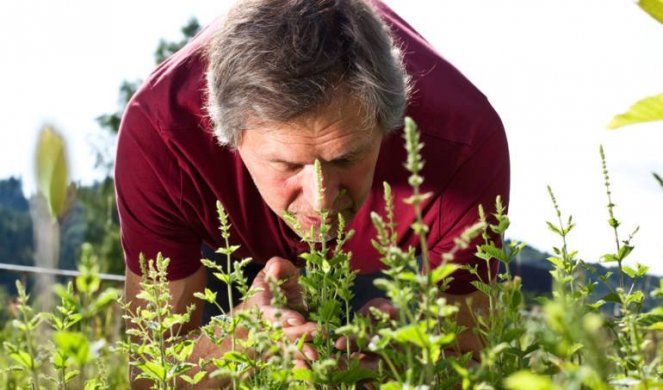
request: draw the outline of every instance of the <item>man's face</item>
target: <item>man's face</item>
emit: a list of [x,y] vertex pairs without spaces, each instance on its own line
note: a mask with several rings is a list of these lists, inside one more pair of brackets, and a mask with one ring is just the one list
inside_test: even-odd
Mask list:
[[[349,222],[365,200],[371,187],[382,138],[382,129],[376,125],[366,126],[362,121],[357,100],[346,96],[333,100],[329,106],[312,114],[287,123],[249,120],[246,129],[242,134],[238,150],[255,184],[265,202],[277,215],[282,216],[287,212],[292,213],[302,229],[298,234],[309,232],[311,226],[316,227],[321,223],[318,210],[327,209],[330,213],[329,223],[332,227],[329,239],[336,231],[338,212]],[[324,192],[320,196],[314,165],[316,159],[320,160]]]

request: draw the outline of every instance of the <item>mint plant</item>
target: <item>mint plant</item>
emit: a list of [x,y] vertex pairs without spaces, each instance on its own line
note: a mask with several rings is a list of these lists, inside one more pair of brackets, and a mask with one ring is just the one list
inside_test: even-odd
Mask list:
[[159,253],[156,260],[147,260],[141,256],[140,262],[142,273],[141,292],[135,297],[145,302],[144,308],[140,308],[133,312],[131,308],[131,302],[124,303],[123,307],[126,313],[123,317],[133,325],[125,332],[131,337],[128,342],[121,344],[121,348],[128,352],[130,360],[129,364],[139,371],[135,379],[146,379],[152,381],[157,390],[176,388],[178,378],[184,378],[183,374],[195,366],[187,361],[193,349],[193,341],[184,337],[180,332],[183,325],[188,322],[194,307],[190,305],[185,313],[174,313],[170,302],[171,298],[166,277],[166,272],[170,259],[164,257]]
[[[576,227],[572,217],[563,215],[556,195],[548,188],[555,218],[546,225],[560,240],[548,260],[552,265],[553,291],[551,297],[539,297],[533,304],[525,305],[521,279],[509,268],[524,246],[513,241],[503,245],[510,222],[499,197],[490,216],[480,206],[478,221],[455,240],[455,247],[441,257],[441,265],[433,268],[426,245],[427,228],[417,210],[429,194],[421,193],[422,146],[414,123],[407,119],[405,133],[412,196],[395,200],[388,184],[384,183],[385,211],[370,216],[378,234],[372,242],[384,265],[384,277],[374,282],[390,301],[391,309],[353,313],[350,304],[356,273],[350,266],[351,255],[342,248],[351,235],[341,215],[330,215],[330,210],[319,210],[321,225],[301,234],[310,250],[300,255],[305,267],[298,279],[303,293],[303,303],[294,307],[282,291],[285,281],[266,278],[259,288],[250,284],[243,272],[252,259],[235,259],[238,247],[232,244],[228,214],[219,202],[217,208],[223,246],[216,251],[224,257],[225,268],[205,258],[201,261],[227,288],[228,308],[225,313],[217,302],[219,292],[208,288],[194,296],[219,308],[222,313],[203,326],[200,333],[225,351],[218,357],[190,361],[196,333],[184,335],[181,328],[189,321],[193,306],[184,313],[173,313],[166,275],[169,260],[160,255],[154,260],[142,260],[142,292],[132,299],[144,303],[136,311],[129,302],[123,302],[124,317],[130,324],[125,342],[116,342],[121,329],[114,315],[118,289],[103,287],[93,249],[84,245],[79,266],[80,275],[72,282],[54,287],[60,303],[52,312],[37,312],[31,307],[26,289],[18,282],[14,319],[0,334],[5,352],[0,358],[0,387],[10,389],[93,389],[128,388],[127,364],[139,378],[148,379],[154,389],[173,389],[184,384],[198,386],[206,379],[220,378],[232,389],[355,389],[365,387],[388,389],[533,389],[650,389],[663,387],[663,342],[663,310],[660,305],[645,310],[645,294],[638,289],[648,269],[632,261],[636,229],[624,236],[618,219],[604,151],[600,150],[607,202],[608,225],[612,228],[611,250],[600,259],[606,264],[616,264],[617,282],[611,282],[611,271],[603,275],[569,246],[568,239]],[[499,262],[505,271],[482,278],[476,267],[463,267],[478,277],[473,285],[489,304],[485,312],[473,310],[471,302],[460,303],[470,309],[476,325],[472,331],[484,346],[477,356],[460,351],[459,336],[470,331],[457,323],[458,306],[446,302],[444,292],[458,267],[453,262],[458,251],[471,249],[488,265]],[[411,227],[421,240],[418,248],[398,248],[393,204],[404,200],[415,208],[416,220]],[[314,336],[288,341],[281,311],[296,309],[317,325]],[[268,294],[273,312],[264,313],[249,304],[256,294]],[[663,280],[659,279],[650,299],[663,300]],[[315,163],[321,197],[324,192],[320,162]],[[600,285],[607,287],[608,293],[597,297]],[[318,358],[306,356],[313,348]],[[341,336],[348,342],[338,349]],[[337,216],[337,226],[328,222]],[[295,218],[288,223],[297,229]]]

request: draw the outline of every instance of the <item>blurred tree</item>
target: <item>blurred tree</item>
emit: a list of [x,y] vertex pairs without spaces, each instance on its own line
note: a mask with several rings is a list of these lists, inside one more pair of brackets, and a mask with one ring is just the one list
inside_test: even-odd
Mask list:
[[17,178],[11,177],[11,178],[0,181],[0,262],[24,265],[33,265],[33,227],[29,212],[29,204],[22,191],[22,180]]
[[[86,209],[84,218],[87,229],[84,240],[95,246],[99,257],[101,271],[106,272],[120,274],[124,273],[124,265],[120,242],[119,229],[119,220],[116,209],[114,187],[112,176],[112,171],[114,163],[114,152],[108,153],[113,149],[110,145],[117,135],[124,110],[129,101],[141,84],[141,80],[129,81],[125,80],[120,84],[118,102],[118,110],[112,113],[100,115],[96,120],[109,140],[98,147],[96,152],[97,158],[97,167],[103,169],[107,174],[105,179],[89,187],[83,187],[78,189],[78,199]],[[181,48],[200,31],[201,27],[197,19],[192,18],[181,28],[182,38],[176,41],[160,40],[154,53],[155,63],[159,64]]]
[[[141,84],[141,80],[130,81],[124,80],[120,86],[119,95],[119,102],[120,108],[116,112],[108,114],[104,114],[98,117],[97,121],[103,129],[115,134],[119,131],[120,122],[125,108],[128,102]],[[181,30],[183,37],[178,41],[172,42],[161,39],[154,54],[155,60],[155,64],[159,64],[184,46],[192,38],[200,31],[201,27],[197,19],[191,18]]]

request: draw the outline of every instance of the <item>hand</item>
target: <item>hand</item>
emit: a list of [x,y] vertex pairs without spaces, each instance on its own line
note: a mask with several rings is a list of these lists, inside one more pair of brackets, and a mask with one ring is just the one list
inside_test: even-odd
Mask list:
[[[283,328],[285,337],[291,342],[296,342],[302,337],[309,342],[317,328],[317,323],[307,321],[303,314],[305,310],[303,291],[298,282],[299,271],[292,262],[280,257],[272,257],[254,279],[252,287],[260,291],[234,309],[237,310],[249,310],[257,307],[261,311],[263,319],[272,322],[279,322]],[[318,359],[317,353],[310,344],[305,343],[301,352],[295,356],[295,365],[299,367],[308,367],[307,361]],[[282,308],[272,306],[272,300],[273,296],[268,283],[269,278],[281,282],[279,287],[287,300],[287,306]]]
[[[340,350],[346,350],[349,344],[352,352],[351,359],[355,359],[359,361],[359,367],[375,370],[378,368],[379,357],[376,355],[367,351],[360,351],[358,348],[354,339],[343,336],[335,342],[335,347]],[[372,321],[377,322],[377,318],[371,312],[371,307],[387,315],[390,319],[395,320],[398,316],[398,312],[388,299],[382,298],[375,298],[368,301],[357,313],[371,319]]]

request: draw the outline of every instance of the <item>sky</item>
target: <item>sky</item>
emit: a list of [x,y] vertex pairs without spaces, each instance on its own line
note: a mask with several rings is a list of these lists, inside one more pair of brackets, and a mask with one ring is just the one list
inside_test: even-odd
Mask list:
[[[486,95],[503,119],[509,142],[512,172],[509,237],[548,251],[562,243],[544,224],[556,218],[545,186],[551,185],[565,217],[572,213],[576,226],[568,241],[584,260],[595,261],[616,247],[608,219],[598,146],[604,145],[611,179],[616,218],[622,222],[621,240],[639,225],[640,229],[633,241],[636,248],[626,264],[633,265],[635,261],[648,265],[654,274],[663,275],[663,246],[661,222],[663,215],[663,191],[653,178],[651,172],[663,173],[663,121],[610,131],[605,128],[610,119],[641,98],[663,92],[663,27],[629,0],[455,0],[422,1],[385,0]],[[33,154],[38,130],[45,124],[52,124],[66,136],[73,181],[86,184],[102,177],[106,172],[95,168],[95,147],[112,153],[112,143],[104,138],[94,118],[118,109],[118,88],[122,80],[144,79],[153,68],[153,53],[160,38],[180,40],[180,29],[191,16],[205,24],[224,12],[232,2],[219,0],[158,1],[154,0],[99,2],[76,0],[0,1],[0,177],[21,176],[26,194],[34,193]]]

